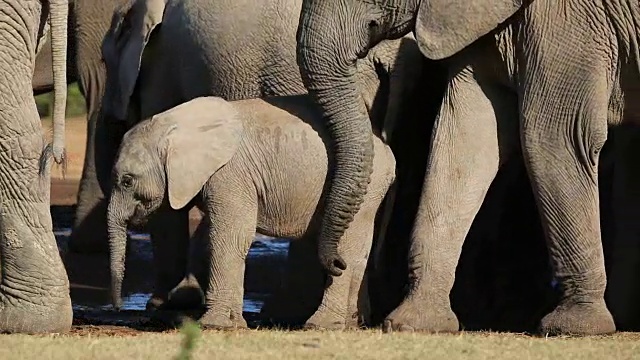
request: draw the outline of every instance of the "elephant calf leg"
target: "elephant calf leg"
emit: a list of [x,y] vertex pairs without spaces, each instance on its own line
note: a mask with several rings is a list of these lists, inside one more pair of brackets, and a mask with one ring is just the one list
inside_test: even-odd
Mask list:
[[[255,235],[256,221],[245,221],[248,217],[241,216],[246,210],[246,214],[254,214],[258,211],[250,206],[238,209],[238,207],[245,205],[235,200],[231,199],[228,206],[219,206],[225,211],[212,211],[206,215],[209,219],[209,244],[207,248],[209,252],[209,270],[208,283],[205,287],[205,314],[198,320],[204,328],[222,329],[246,328],[247,324],[242,315],[243,307],[245,263],[248,252]],[[233,212],[234,208],[239,210]]]

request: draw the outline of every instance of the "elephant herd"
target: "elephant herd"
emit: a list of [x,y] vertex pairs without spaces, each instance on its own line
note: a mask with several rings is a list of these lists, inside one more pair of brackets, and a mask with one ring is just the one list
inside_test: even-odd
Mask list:
[[[455,332],[464,329],[535,331],[547,334],[599,334],[640,329],[640,286],[634,280],[640,269],[640,189],[636,153],[640,154],[634,95],[640,84],[640,3],[622,0],[470,0],[126,0],[5,0],[0,3],[0,146],[0,200],[0,332],[66,332],[73,321],[68,280],[53,237],[49,201],[49,157],[64,166],[64,84],[77,81],[87,103],[87,145],[69,251],[110,254],[113,301],[118,305],[124,269],[127,225],[147,229],[151,235],[158,278],[147,308],[154,311],[204,309],[200,323],[215,327],[246,326],[241,313],[245,255],[255,232],[292,239],[283,286],[265,304],[261,315],[273,323],[332,329],[381,325],[385,331]],[[32,94],[54,90],[54,134],[52,144],[44,146]],[[188,212],[196,206],[205,214],[194,234],[188,232]]]

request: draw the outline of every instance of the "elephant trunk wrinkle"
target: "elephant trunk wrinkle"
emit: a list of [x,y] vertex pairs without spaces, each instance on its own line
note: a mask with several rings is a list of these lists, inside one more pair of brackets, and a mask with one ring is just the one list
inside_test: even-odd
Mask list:
[[301,70],[302,79],[311,96],[321,108],[331,139],[329,158],[334,164],[330,169],[329,191],[326,197],[318,247],[320,261],[329,274],[339,277],[346,268],[346,263],[338,253],[338,243],[362,204],[373,168],[373,132],[364,104],[359,96],[355,81],[357,51],[340,50],[339,42],[322,32],[322,19],[328,19],[327,15],[314,18],[318,12],[303,8],[298,38],[297,62]]

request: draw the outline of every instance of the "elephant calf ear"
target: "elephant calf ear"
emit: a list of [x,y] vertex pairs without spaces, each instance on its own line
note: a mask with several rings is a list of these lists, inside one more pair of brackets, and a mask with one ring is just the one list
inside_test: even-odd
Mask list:
[[453,55],[472,43],[482,36],[489,33],[520,9],[527,0],[422,0],[417,14],[415,30],[416,39],[422,53],[429,59],[439,60]]
[[153,121],[167,124],[170,129],[167,134],[167,144],[165,165],[169,202],[172,209],[181,209],[198,194],[204,185],[213,174],[230,160],[239,147],[243,130],[243,125],[239,114],[231,104],[220,98],[214,97],[201,97],[184,103],[153,117]]

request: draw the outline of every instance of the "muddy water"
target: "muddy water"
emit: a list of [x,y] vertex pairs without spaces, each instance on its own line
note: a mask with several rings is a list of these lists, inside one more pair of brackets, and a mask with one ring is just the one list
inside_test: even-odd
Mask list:
[[[146,302],[150,298],[155,275],[154,270],[151,244],[148,234],[130,232],[130,247],[127,254],[125,279],[123,285],[123,307],[120,312],[115,312],[110,302],[109,291],[109,267],[108,256],[104,254],[74,254],[66,251],[74,208],[70,206],[52,206],[52,215],[54,226],[54,232],[69,278],[75,319],[85,319],[92,323],[120,323],[139,320],[144,317]],[[256,235],[256,238],[250,249],[246,263],[244,306],[245,318],[256,318],[266,298],[278,288],[284,272],[284,263],[288,249],[288,241]]]

